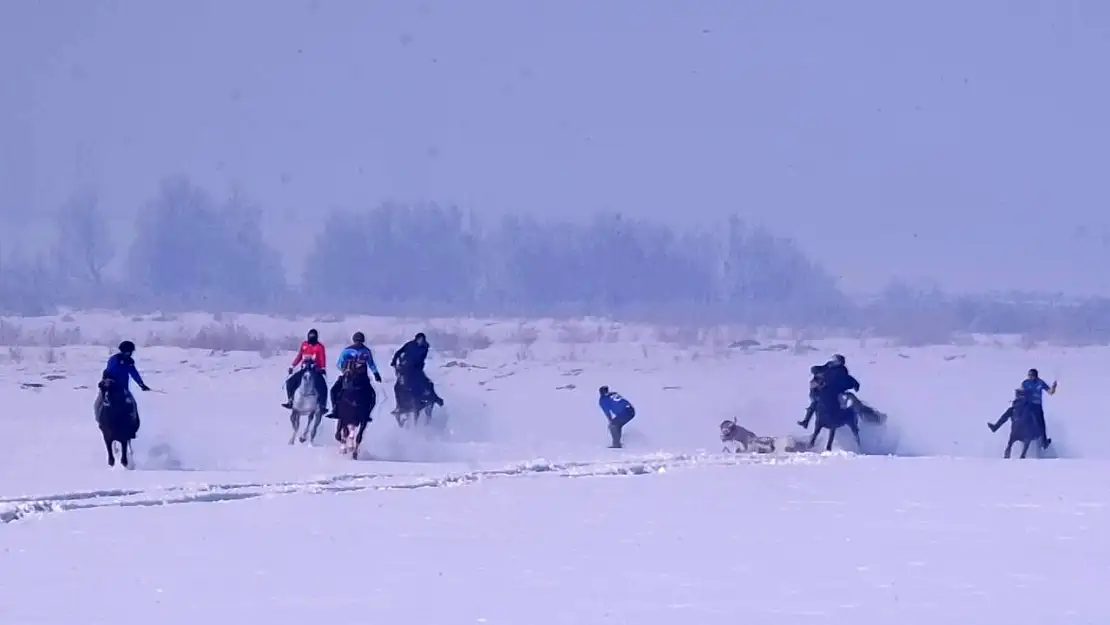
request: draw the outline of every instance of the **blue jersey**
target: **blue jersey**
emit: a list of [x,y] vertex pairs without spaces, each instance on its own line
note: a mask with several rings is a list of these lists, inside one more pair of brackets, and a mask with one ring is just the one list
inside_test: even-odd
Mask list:
[[618,393],[614,392],[610,392],[606,394],[599,397],[599,405],[607,418],[612,418],[628,414],[633,408],[630,402]]
[[103,373],[103,378],[110,379],[117,387],[129,392],[129,382],[132,378],[141,387],[146,386],[137,370],[133,359],[121,353],[118,353],[109,358],[105,369]]
[[379,373],[377,368],[371,350],[365,345],[354,344],[346,348],[341,352],[337,361],[337,367],[342,373],[347,362],[352,360],[364,362],[369,370],[375,374]]
[[1048,391],[1052,388],[1046,382],[1038,378],[1033,379],[1026,379],[1021,383],[1021,387],[1027,400],[1031,403],[1040,405],[1042,402],[1044,391]]

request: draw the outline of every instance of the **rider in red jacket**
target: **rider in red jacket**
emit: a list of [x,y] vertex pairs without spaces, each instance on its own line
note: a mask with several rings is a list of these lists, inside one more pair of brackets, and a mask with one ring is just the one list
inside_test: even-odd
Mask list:
[[316,382],[318,390],[322,388],[323,392],[319,393],[323,408],[326,412],[328,395],[325,377],[326,373],[326,351],[324,345],[318,341],[318,330],[310,329],[305,340],[301,345],[288,371],[289,377],[286,382],[287,402],[281,405],[286,408],[291,408],[293,396],[300,383],[301,375],[292,375],[294,368],[305,360],[310,359],[314,361],[318,374]]

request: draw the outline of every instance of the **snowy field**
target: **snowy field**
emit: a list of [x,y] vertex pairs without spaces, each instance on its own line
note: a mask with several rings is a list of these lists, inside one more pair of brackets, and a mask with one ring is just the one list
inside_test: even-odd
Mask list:
[[[0,622],[23,625],[233,623],[549,624],[884,623],[1108,623],[1110,609],[1097,590],[1110,573],[1110,456],[1103,407],[1110,349],[1022,345],[1013,337],[964,337],[958,345],[908,348],[877,339],[805,340],[786,331],[758,332],[735,328],[650,328],[601,322],[343,319],[285,320],[246,316],[216,321],[204,315],[140,317],[88,314],[1,322],[0,381],[10,448],[0,459]],[[296,342],[309,326],[318,327],[332,362],[353,331],[365,331],[380,365],[415,331],[427,330],[433,347],[428,370],[445,400],[449,429],[442,439],[399,430],[382,408],[367,433],[366,461],[339,458],[326,420],[316,447],[291,446],[281,384]],[[809,367],[836,352],[843,353],[862,386],[860,397],[891,415],[887,429],[869,432],[861,451],[841,432],[844,449],[830,454],[748,456],[722,453],[716,425],[729,417],[766,436],[801,432]],[[136,340],[138,368],[157,393],[139,394],[143,422],[135,471],[108,470],[91,409],[103,361],[121,338]],[[1061,388],[1045,405],[1057,459],[1002,461],[1005,433],[988,431],[1030,366]],[[611,450],[596,399],[600,384],[609,384],[638,406],[622,450]],[[385,411],[392,407],[392,377],[386,372]]]

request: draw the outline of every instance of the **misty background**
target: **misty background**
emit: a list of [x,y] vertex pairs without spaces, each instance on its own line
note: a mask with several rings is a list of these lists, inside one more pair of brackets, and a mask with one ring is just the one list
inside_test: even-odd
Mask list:
[[1110,4],[1092,1],[780,2],[613,0],[604,2],[284,0],[16,0],[0,4],[0,313],[32,315],[69,307],[435,315],[609,315],[619,318],[780,324],[942,336],[954,331],[1019,332],[1072,340],[1110,340],[1110,181],[1106,174],[1110,88],[1103,78],[1110,53]]

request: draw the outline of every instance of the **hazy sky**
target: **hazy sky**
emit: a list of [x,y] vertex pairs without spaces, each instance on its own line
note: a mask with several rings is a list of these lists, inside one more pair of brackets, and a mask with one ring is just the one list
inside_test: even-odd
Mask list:
[[873,289],[893,276],[932,277],[952,289],[1030,288],[1110,295],[1110,4],[1104,0],[1042,2],[978,0],[901,1],[421,0],[6,0],[0,4],[0,202],[45,213],[78,187],[96,188],[126,223],[165,175],[181,171],[220,191],[236,183],[271,209],[284,244],[331,206],[366,206],[385,198],[455,202],[478,210],[580,216],[601,208],[677,222],[714,218],[733,211],[795,238],[852,289]]

